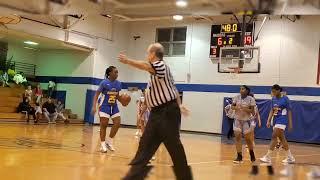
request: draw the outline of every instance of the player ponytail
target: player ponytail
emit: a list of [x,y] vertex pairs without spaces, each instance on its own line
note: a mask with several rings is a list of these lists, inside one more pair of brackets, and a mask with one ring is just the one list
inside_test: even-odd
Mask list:
[[113,70],[113,69],[117,68],[114,66],[110,66],[106,69],[105,73],[105,77],[108,78],[109,78],[110,74]]

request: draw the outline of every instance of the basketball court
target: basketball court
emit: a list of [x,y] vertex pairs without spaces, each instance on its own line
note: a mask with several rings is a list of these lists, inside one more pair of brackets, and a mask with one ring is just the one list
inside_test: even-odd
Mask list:
[[[189,114],[181,118],[180,136],[194,180],[224,179],[228,180],[267,179],[320,179],[320,173],[320,23],[320,0],[165,0],[161,1],[147,0],[16,0],[8,1],[0,0],[0,178],[12,180],[118,180],[123,178],[130,169],[129,164],[136,154],[141,137],[137,128],[141,98],[148,98],[142,94],[149,90],[150,74],[130,68],[126,64],[122,64],[120,56],[123,52],[129,59],[146,60],[148,46],[153,43],[160,43],[163,50],[164,60],[174,78],[177,90],[184,106],[189,110]],[[256,161],[251,162],[249,150],[243,137],[242,141],[243,162],[236,164],[234,160],[237,154],[234,135],[229,139],[229,130],[234,128],[235,124],[229,124],[228,112],[224,110],[228,105],[236,107],[233,97],[241,94],[240,89],[244,84],[251,89],[262,125],[254,129],[254,150]],[[259,160],[268,152],[274,128],[266,128],[270,114],[274,112],[274,94],[271,94],[275,84],[281,85],[281,98],[287,96],[290,100],[290,109],[292,113],[293,127],[290,132],[287,125],[284,134],[288,141],[290,150],[295,159],[294,163],[281,163],[289,155],[281,143],[272,153],[271,158],[272,163],[264,163]],[[153,167],[146,179],[155,180],[163,180],[176,179],[171,158],[165,147],[162,143],[149,164]],[[109,114],[102,112],[114,119],[109,122],[106,133],[106,139],[101,138],[101,131],[104,121],[101,108],[106,99],[110,105],[110,98],[114,101]],[[117,73],[113,81],[106,81],[108,86],[116,80],[121,82],[120,91],[113,88],[105,94],[101,87],[102,82],[110,79],[109,73]],[[113,108],[118,105],[121,116],[120,128],[114,137],[109,134],[111,127],[117,125]],[[26,101],[34,111],[18,110]],[[47,111],[51,100],[55,104],[54,113]],[[102,149],[112,141],[115,151]],[[61,116],[51,121],[49,114],[60,113]],[[277,115],[273,114],[271,124],[275,127]],[[58,102],[62,103],[63,110],[58,112]],[[160,95],[152,95],[160,101],[164,101]],[[28,97],[28,86],[33,94]],[[286,107],[284,115],[289,120]],[[257,115],[250,111],[250,118]],[[36,122],[30,115],[35,114]],[[107,94],[116,90],[117,94]],[[43,111],[39,114],[37,107]]]
[[[136,130],[129,128],[122,128],[119,133],[115,143],[118,150],[114,153],[101,154],[99,151],[98,131],[98,127],[76,125],[70,126],[58,125],[52,126],[42,125],[10,124],[1,124],[1,140],[0,144],[1,148],[1,176],[8,179],[100,179],[119,179],[125,174],[128,169],[127,165],[135,153],[139,140],[132,136]],[[182,137],[187,153],[189,163],[192,167],[195,179],[210,179],[213,177],[221,179],[268,179],[273,178],[275,179],[284,178],[276,172],[287,167],[280,162],[285,156],[283,150],[280,150],[273,156],[275,175],[269,176],[266,165],[259,165],[259,174],[256,176],[249,175],[251,168],[251,163],[248,158],[248,152],[244,154],[245,159],[243,164],[239,165],[234,165],[231,160],[234,156],[234,151],[232,142],[223,137],[211,135],[205,135],[190,133],[182,133]],[[294,150],[297,163],[293,165],[294,179],[306,179],[306,175],[310,170],[312,166],[319,166],[320,154],[318,145],[308,145],[291,143],[291,146]],[[165,148],[161,146],[155,155],[156,159],[151,163],[155,166],[148,179],[175,179],[171,167],[171,162],[170,157]],[[257,141],[256,152],[257,156],[262,156],[266,149],[268,141]]]

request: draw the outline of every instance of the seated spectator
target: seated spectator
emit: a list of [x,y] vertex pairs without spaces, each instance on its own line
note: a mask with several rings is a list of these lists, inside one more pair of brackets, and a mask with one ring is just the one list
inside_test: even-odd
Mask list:
[[9,86],[8,81],[9,80],[8,75],[7,73],[3,73],[3,75],[0,71],[0,82],[1,82],[3,87],[8,87]]
[[35,110],[36,121],[34,122],[37,123],[38,122],[42,113],[42,111],[41,107],[39,103],[36,103]]
[[63,115],[65,109],[64,108],[64,104],[59,100],[58,100],[56,105],[56,109],[58,114],[58,118],[59,118],[63,119],[66,124],[68,121],[66,117],[64,117],[64,113]]
[[57,115],[57,113],[56,108],[51,98],[49,98],[47,102],[44,103],[42,107],[43,109],[43,113],[45,117],[48,121],[48,123],[57,123],[55,122],[57,118],[58,113]]
[[28,99],[30,103],[33,95],[33,93],[31,87],[31,85],[28,85],[27,89],[25,90],[24,97],[28,98]]
[[35,121],[36,124],[36,122],[35,109],[32,107],[31,106],[29,103],[29,99],[25,97],[23,98],[23,102],[20,103],[17,109],[17,112],[20,113],[26,113],[27,117],[27,122],[29,122],[30,116],[31,115],[32,115]]
[[36,99],[36,103],[41,104],[41,100],[43,96],[42,90],[40,86],[40,84],[38,84],[34,91],[34,94]]
[[27,83],[26,76],[25,78],[23,73],[19,74],[15,74],[14,78],[13,76],[13,80],[16,84],[20,85],[18,84],[26,84]]
[[7,72],[9,80],[12,81],[14,77],[16,74],[15,68],[14,65],[12,65],[8,68]]

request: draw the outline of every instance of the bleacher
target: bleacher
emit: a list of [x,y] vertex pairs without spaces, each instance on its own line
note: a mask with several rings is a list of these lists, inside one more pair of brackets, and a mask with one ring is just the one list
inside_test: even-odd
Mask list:
[[[22,113],[17,113],[16,110],[17,107],[22,100],[23,92],[24,94],[25,89],[17,86],[18,87],[0,87],[0,122],[26,122],[26,115]],[[76,114],[73,114],[71,110],[66,108],[65,113],[65,117],[68,117],[69,123],[74,124],[80,124],[84,123],[84,120],[78,119]],[[47,123],[47,122],[44,117],[41,117],[39,123]],[[63,119],[59,119],[55,122],[60,123],[64,123]],[[30,122],[33,122],[32,117],[30,117]],[[43,98],[43,102],[47,101]],[[34,107],[33,103],[30,104]]]

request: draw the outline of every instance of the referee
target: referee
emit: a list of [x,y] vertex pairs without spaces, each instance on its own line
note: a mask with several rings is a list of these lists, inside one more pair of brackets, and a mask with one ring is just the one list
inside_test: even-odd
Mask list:
[[187,110],[181,105],[181,101],[177,90],[174,84],[174,80],[168,66],[163,62],[164,49],[162,45],[158,43],[150,45],[147,51],[148,55],[148,62],[132,60],[128,59],[124,54],[120,53],[119,58],[120,62],[141,70],[146,71],[150,73],[150,80],[146,89],[145,94],[146,102],[148,107],[151,108],[151,114],[144,133],[141,138],[137,152],[134,158],[130,163],[131,167],[128,173],[123,179],[126,180],[141,180],[145,178],[153,166],[148,166],[149,161],[156,151],[161,143],[163,142],[168,151],[174,164],[173,169],[177,179],[180,180],[193,180],[190,167],[188,166],[184,148],[180,140],[180,134],[179,132],[181,120],[181,112],[185,114]]

